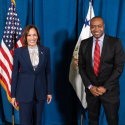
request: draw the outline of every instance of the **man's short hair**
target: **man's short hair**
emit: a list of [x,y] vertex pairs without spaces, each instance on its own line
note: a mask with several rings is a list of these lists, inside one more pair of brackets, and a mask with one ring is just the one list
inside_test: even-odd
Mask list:
[[103,20],[103,24],[104,22],[103,18],[99,16],[96,16],[94,17],[90,20],[90,24],[91,24],[91,20],[96,19],[94,18],[99,18]]

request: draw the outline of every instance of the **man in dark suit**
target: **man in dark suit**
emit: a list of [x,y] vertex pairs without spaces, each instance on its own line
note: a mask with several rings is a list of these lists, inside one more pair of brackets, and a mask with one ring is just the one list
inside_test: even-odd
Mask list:
[[79,72],[80,74],[83,82],[85,86],[87,105],[88,103],[88,111],[89,125],[98,125],[99,123],[99,118],[100,108],[101,102],[102,104],[105,112],[108,125],[118,125],[118,121],[119,99],[119,93],[120,95],[119,88],[119,79],[122,73],[124,65],[124,52],[120,39],[109,36],[104,33],[104,29],[105,25],[103,19],[100,17],[94,17],[90,22],[90,26],[91,32],[93,35],[93,37],[91,37],[82,41],[80,46],[79,53],[79,62],[78,60]]

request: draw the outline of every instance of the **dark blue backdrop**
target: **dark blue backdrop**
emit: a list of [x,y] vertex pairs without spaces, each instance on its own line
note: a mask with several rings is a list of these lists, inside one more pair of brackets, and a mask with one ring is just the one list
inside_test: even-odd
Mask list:
[[[79,0],[77,5],[77,0],[33,0],[33,6],[32,4],[32,0],[15,0],[16,4],[16,9],[23,29],[28,24],[35,24],[39,28],[41,35],[41,40],[44,46],[49,47],[51,51],[52,73],[53,95],[52,103],[49,105],[45,104],[45,107],[43,113],[43,125],[52,125],[56,124],[61,125],[67,124],[66,125],[77,122],[80,125],[80,121],[81,117],[80,118],[82,108],[71,85],[70,84],[68,79],[70,63],[73,51],[79,35],[81,31],[88,9],[89,4],[89,0]],[[125,12],[125,0],[94,0],[94,11],[96,16],[100,16],[104,19],[106,27],[105,28],[105,33],[112,36],[119,37],[122,41],[125,50],[125,28],[124,24],[125,16],[124,12]],[[11,104],[9,103],[7,99],[5,90],[1,86],[0,107],[0,124],[4,123],[4,119],[9,122],[12,122],[11,118],[12,110]],[[124,101],[125,90],[124,92],[125,86],[124,82],[125,70],[120,79],[120,100],[121,100],[119,112],[119,125],[125,125],[125,120],[124,118],[125,114],[125,99]],[[10,0],[0,0],[0,39],[1,41],[4,29],[7,12],[10,4]],[[106,119],[104,114],[103,107],[101,107],[100,120],[100,125],[107,125]],[[18,111],[15,110],[15,123],[19,124],[19,116]],[[85,115],[84,118],[84,124],[88,125],[87,114],[87,110],[84,110]]]

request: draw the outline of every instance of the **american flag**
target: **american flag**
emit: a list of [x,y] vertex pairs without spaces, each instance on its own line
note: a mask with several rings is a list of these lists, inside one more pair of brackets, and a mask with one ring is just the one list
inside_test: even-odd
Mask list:
[[14,48],[18,48],[22,46],[22,28],[20,24],[20,23],[16,10],[15,6],[13,2],[11,2],[7,15],[5,28],[4,30],[3,37],[1,42],[0,55],[0,82],[3,87],[5,90],[7,94],[7,99],[8,97],[9,102],[11,102],[11,79],[13,67],[13,60]]

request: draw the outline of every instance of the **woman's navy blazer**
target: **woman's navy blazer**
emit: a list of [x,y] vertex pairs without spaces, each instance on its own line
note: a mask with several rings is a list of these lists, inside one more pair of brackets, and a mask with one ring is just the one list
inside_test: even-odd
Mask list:
[[[50,94],[48,95],[52,94],[51,77],[51,65],[50,56],[50,52],[49,48],[42,46],[38,46],[39,58],[39,63],[37,69],[34,71],[30,58],[29,51],[28,52],[28,47],[26,48],[19,48],[15,49],[14,54],[13,70],[12,74],[11,89],[11,97],[15,97],[17,102],[30,102],[32,101],[34,92],[35,92],[36,98],[39,101],[46,99],[47,95]],[[20,71],[18,70],[21,69]]]

